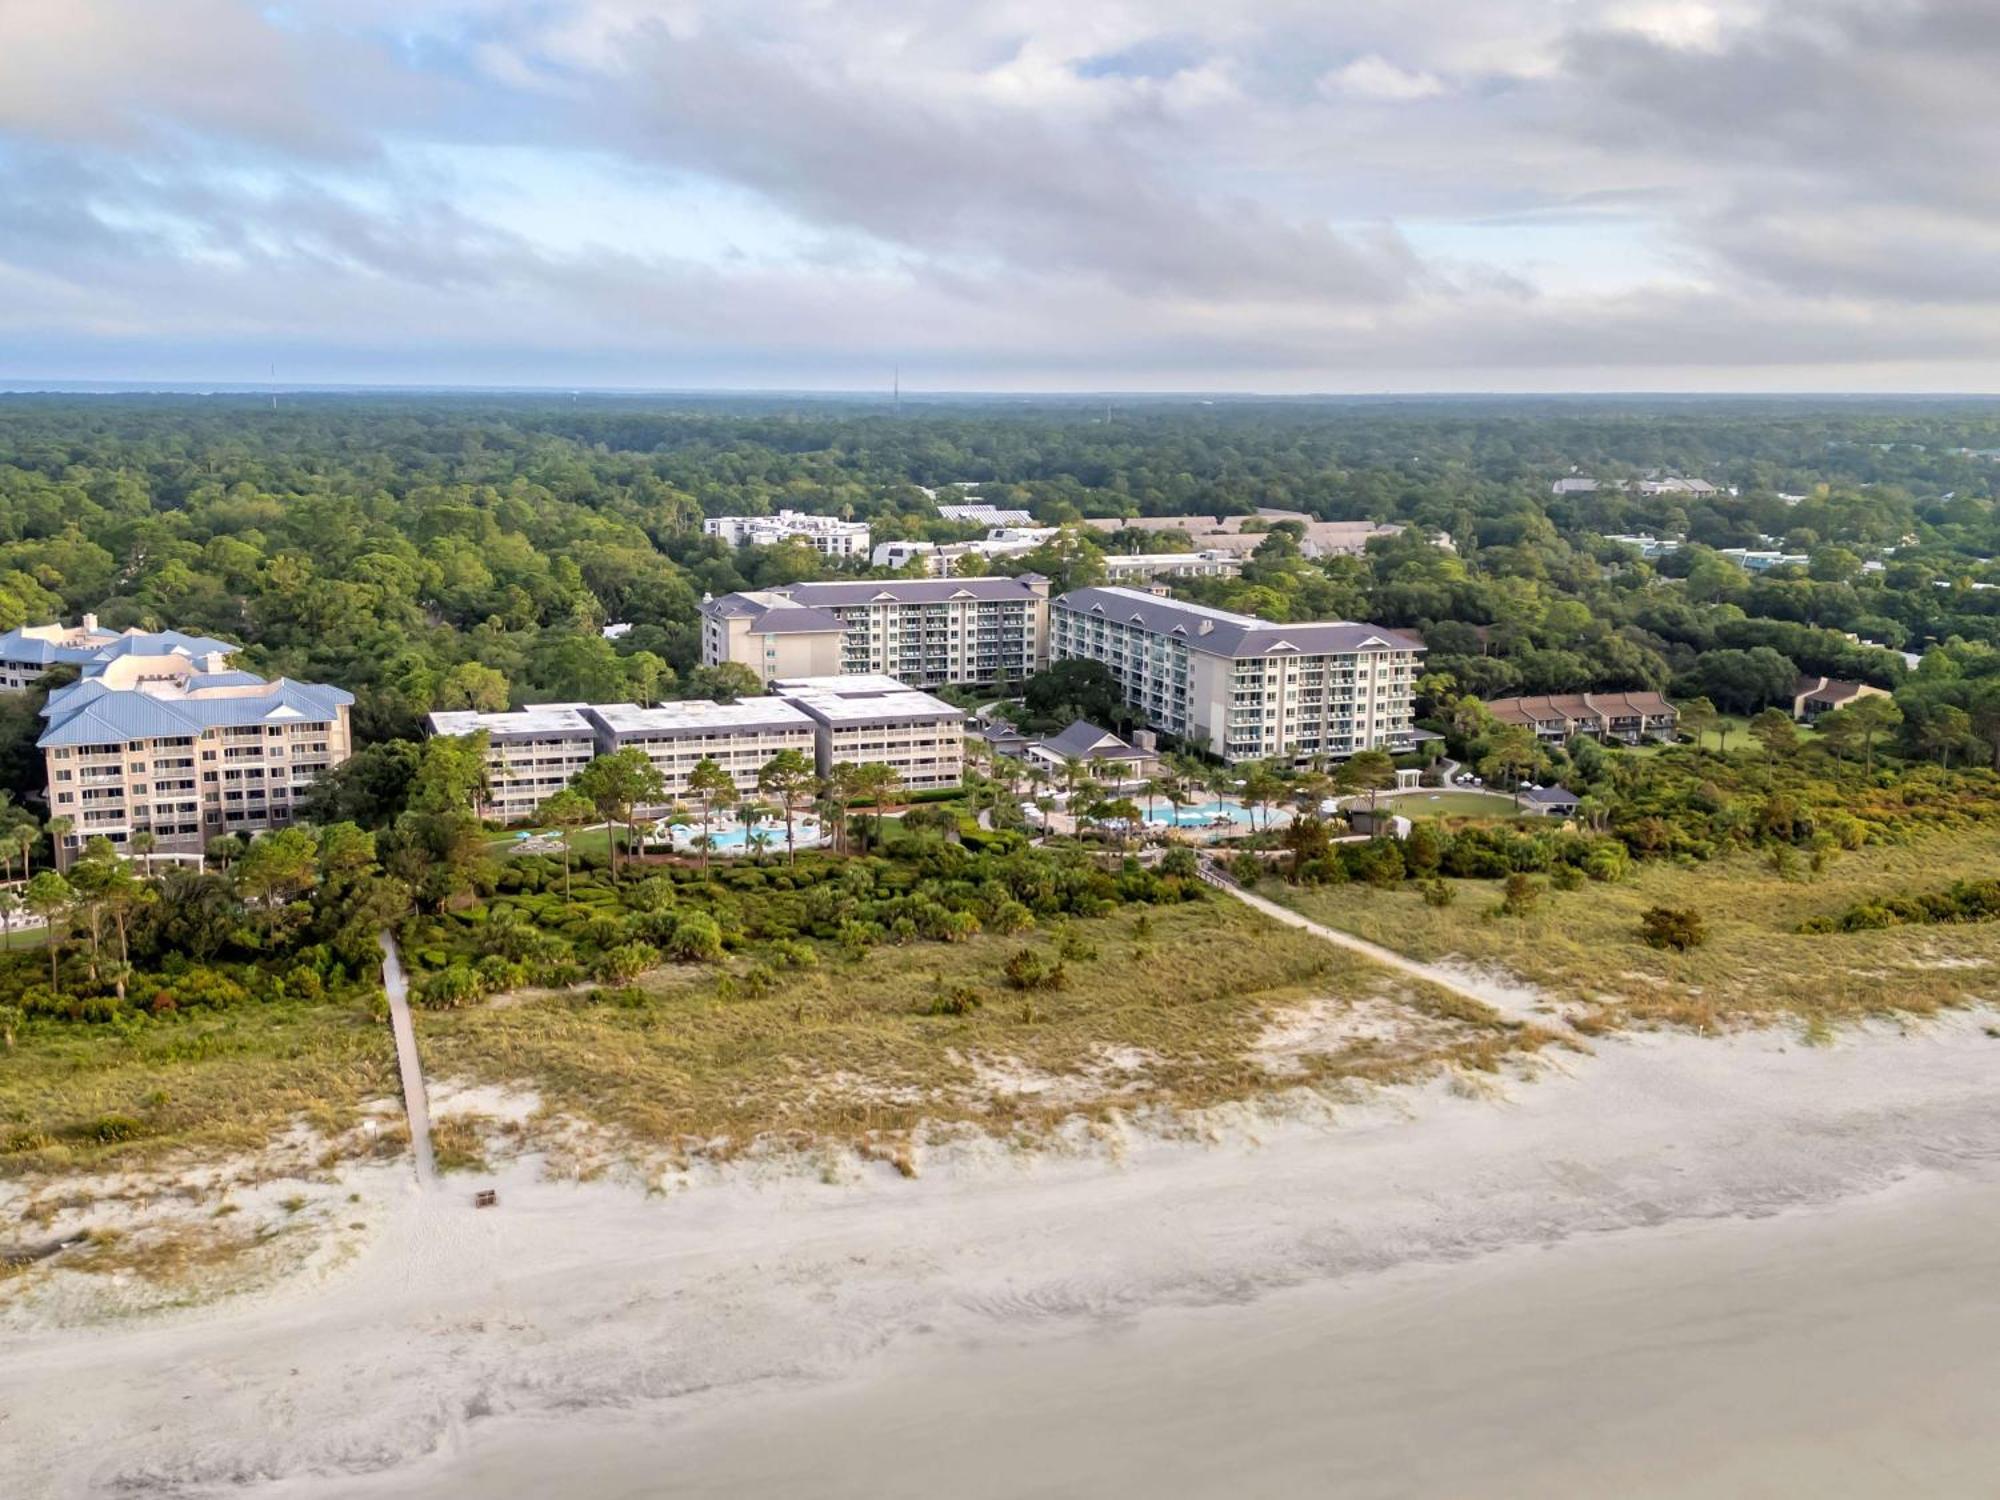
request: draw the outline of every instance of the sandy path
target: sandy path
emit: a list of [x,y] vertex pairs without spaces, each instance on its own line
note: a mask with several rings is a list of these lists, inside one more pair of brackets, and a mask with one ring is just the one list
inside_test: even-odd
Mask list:
[[1486,1007],[1515,1022],[1541,1027],[1581,1042],[1566,1020],[1544,1006],[1540,994],[1529,986],[1486,977],[1469,968],[1420,962],[1357,936],[1319,923],[1242,887],[1206,862],[1201,867],[1203,880],[1267,916],[1387,967],[1424,981]]
[[[1443,1083],[1345,1111],[1336,1125],[1248,1114],[1211,1147],[1128,1135],[1117,1161],[988,1150],[925,1153],[918,1182],[876,1165],[833,1185],[773,1167],[652,1196],[616,1183],[548,1183],[526,1162],[506,1174],[498,1211],[404,1187],[382,1203],[386,1226],[373,1250],[338,1277],[254,1304],[188,1312],[133,1326],[20,1334],[0,1346],[0,1494],[25,1497],[144,1493],[242,1496],[908,1494],[958,1461],[968,1494],[1068,1493],[1066,1463],[1113,1495],[1300,1493],[1297,1478],[1338,1456],[1312,1434],[1322,1424],[1369,1474],[1436,1473],[1430,1494],[1621,1493],[1620,1455],[1686,1464],[1707,1450],[1687,1433],[1767,1426],[1800,1445],[1872,1437],[1846,1456],[1922,1478],[1980,1458],[1993,1429],[1946,1398],[1994,1388],[1995,1189],[2000,1189],[1999,1049],[1988,1013],[1806,1050],[1779,1036],[1618,1038],[1492,1097],[1467,1098]],[[1909,1246],[1870,1239],[1871,1202],[1903,1211],[1930,1193],[1947,1206]],[[1890,1321],[1908,1325],[1871,1386],[1862,1356]],[[1620,1243],[1639,1257],[1598,1277],[1571,1254]],[[1603,1467],[1607,1483],[1535,1483],[1570,1461]],[[783,1483],[796,1418],[799,1456],[828,1466],[802,1484]],[[1855,1382],[1840,1404],[1816,1402],[1822,1367]],[[1461,1447],[1486,1483],[1460,1487],[1445,1462]],[[1824,1242],[1764,1236],[1791,1223],[1826,1225]],[[1706,1259],[1691,1247],[1712,1230],[1740,1248]],[[1853,1273],[1820,1284],[1806,1273],[1822,1260]],[[1860,1419],[1900,1402],[1902,1428]],[[1918,1279],[1900,1304],[1883,1287],[1904,1273]],[[1957,1494],[1945,1481],[1888,1492]],[[648,1443],[679,1434],[678,1460]]]
[[436,1184],[435,1156],[431,1137],[428,1098],[409,1005],[407,981],[393,935],[385,928],[379,936],[383,956],[383,979],[390,1006],[400,1076],[418,1183],[426,1188]]

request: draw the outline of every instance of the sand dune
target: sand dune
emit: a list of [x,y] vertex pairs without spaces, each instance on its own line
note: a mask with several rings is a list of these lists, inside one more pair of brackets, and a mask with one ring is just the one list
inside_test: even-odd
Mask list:
[[348,1497],[399,1495],[1102,1494],[1975,1494],[1997,1462],[1982,1395],[2000,1386],[1994,1231],[2000,1228],[2000,1042],[1963,1016],[1903,1036],[1877,1032],[1810,1049],[1774,1036],[1621,1040],[1491,1099],[1440,1086],[1351,1110],[1331,1127],[1244,1114],[1218,1145],[1127,1140],[1119,1157],[935,1156],[914,1184],[876,1167],[835,1186],[771,1171],[650,1197],[628,1187],[547,1183],[517,1164],[493,1213],[403,1190],[375,1247],[332,1279],[244,1306],[11,1340],[0,1356],[0,1491],[12,1496],[149,1493]]

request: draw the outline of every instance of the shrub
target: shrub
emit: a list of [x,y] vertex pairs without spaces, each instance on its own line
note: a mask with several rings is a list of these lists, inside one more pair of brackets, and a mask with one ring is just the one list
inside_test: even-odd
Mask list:
[[1573,891],[1580,888],[1584,882],[1584,873],[1574,865],[1559,864],[1551,871],[1550,884],[1555,890],[1563,892]]
[[1704,944],[1707,936],[1704,919],[1698,910],[1691,908],[1654,907],[1647,910],[1641,917],[1641,938],[1649,946],[1663,950],[1686,951]]
[[677,916],[666,948],[671,956],[680,961],[717,961],[723,956],[724,947],[722,930],[714,918],[702,912],[684,911]]
[[478,974],[468,965],[455,963],[420,980],[416,985],[413,998],[420,1007],[432,1010],[452,1010],[476,1003],[485,996],[486,989]]
[[965,1016],[977,1011],[983,1003],[982,995],[974,986],[959,984],[943,990],[933,997],[926,1008],[926,1013],[935,1016]]
[[1014,988],[1025,991],[1062,989],[1067,983],[1066,964],[1059,958],[1050,958],[1030,948],[1023,948],[1011,955],[1004,964],[1003,973],[1008,983]]
[[1160,861],[1158,867],[1160,874],[1184,880],[1192,880],[1198,877],[1198,857],[1193,849],[1185,845],[1176,845],[1167,851]]
[[1499,910],[1503,915],[1518,916],[1526,915],[1538,906],[1542,892],[1542,886],[1526,874],[1518,872],[1507,877]]
[[1423,899],[1427,905],[1436,908],[1450,907],[1456,899],[1455,887],[1441,877],[1434,876],[1421,884]]
[[592,967],[597,978],[612,983],[625,983],[661,963],[661,952],[649,944],[641,942],[631,942],[617,945],[604,951]]

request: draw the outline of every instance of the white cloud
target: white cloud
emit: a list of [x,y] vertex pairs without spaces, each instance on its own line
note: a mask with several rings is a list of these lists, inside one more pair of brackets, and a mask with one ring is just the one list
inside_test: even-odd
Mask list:
[[1358,99],[1391,102],[1403,102],[1429,98],[1444,92],[1445,85],[1435,74],[1405,69],[1376,54],[1368,54],[1324,75],[1322,79],[1322,90]]

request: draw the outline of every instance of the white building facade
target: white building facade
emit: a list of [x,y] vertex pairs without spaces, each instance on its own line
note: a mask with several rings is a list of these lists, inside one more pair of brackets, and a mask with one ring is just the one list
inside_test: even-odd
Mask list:
[[441,711],[429,714],[428,727],[432,735],[466,735],[483,730],[487,735],[488,793],[478,813],[489,820],[510,824],[534,819],[542,803],[568,785],[597,755],[598,731],[580,703],[542,705],[510,712]]
[[802,542],[821,554],[833,558],[868,557],[871,538],[869,524],[784,509],[774,515],[709,517],[703,521],[704,534],[721,538],[734,548],[749,545],[776,545],[793,540]]
[[1303,761],[1405,746],[1412,731],[1413,689],[1424,644],[1407,633],[1351,622],[1281,624],[1117,587],[1074,590],[1053,601],[1050,614],[1051,660],[1098,660],[1111,671],[1127,704],[1149,724],[1233,763],[1269,758]]
[[895,679],[874,673],[785,680],[773,684],[773,692],[808,715],[817,726],[816,767],[823,776],[838,764],[880,763],[893,769],[907,789],[915,791],[958,786],[962,782],[965,712],[930,695],[910,689]]

